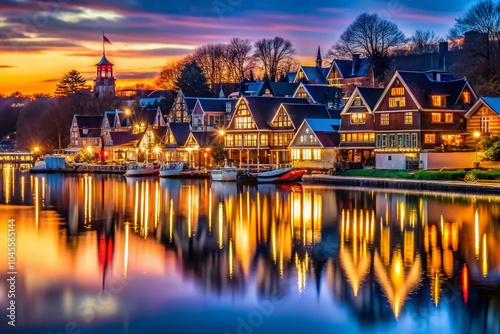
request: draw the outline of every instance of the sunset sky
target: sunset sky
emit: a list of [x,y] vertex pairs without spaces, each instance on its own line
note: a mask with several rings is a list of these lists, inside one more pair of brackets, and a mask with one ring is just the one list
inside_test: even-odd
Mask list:
[[227,42],[233,37],[247,38],[254,42],[259,39],[280,36],[291,40],[302,63],[308,65],[313,64],[318,45],[324,54],[354,19],[363,12],[375,12],[398,25],[408,37],[416,30],[434,30],[441,38],[446,36],[455,19],[475,2],[462,0],[453,1],[417,0],[341,0],[329,1],[311,0],[307,1],[281,0],[186,0],[182,1],[98,0],[0,0],[0,93],[8,94],[14,91],[26,93],[43,92],[52,93],[58,80],[71,69],[78,69],[90,83],[95,75],[95,65],[100,59],[102,51],[102,30],[112,43],[105,48],[109,60],[115,64],[115,74],[118,86],[130,85],[136,82],[151,82],[168,59],[178,58],[190,53],[198,46],[209,43]]

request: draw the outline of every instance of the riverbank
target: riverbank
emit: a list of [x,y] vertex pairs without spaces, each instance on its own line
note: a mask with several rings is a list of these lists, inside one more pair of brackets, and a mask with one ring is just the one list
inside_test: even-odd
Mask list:
[[469,183],[462,181],[438,181],[420,180],[400,179],[376,177],[335,176],[320,174],[304,175],[302,179],[304,184],[328,184],[332,185],[377,188],[383,188],[402,189],[428,191],[438,191],[464,193],[477,193],[500,194],[500,183],[495,180],[482,180],[476,183]]

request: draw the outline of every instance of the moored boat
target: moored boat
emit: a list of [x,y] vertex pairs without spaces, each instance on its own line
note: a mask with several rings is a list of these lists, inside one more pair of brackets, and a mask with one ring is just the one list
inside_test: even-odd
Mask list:
[[159,174],[160,177],[172,177],[170,178],[180,177],[183,172],[185,165],[185,163],[181,162],[170,162],[172,163],[164,164],[160,167]]
[[[257,178],[257,182],[260,183],[267,183],[282,182],[287,178],[287,174],[292,171],[292,167],[286,167],[282,168],[278,168],[267,171],[257,172],[253,173],[249,173],[253,176]],[[282,178],[282,180],[279,179]]]
[[214,181],[223,181],[221,182],[230,181],[237,181],[238,170],[234,167],[224,166],[220,168],[212,169],[210,172],[211,179]]
[[131,163],[127,168],[127,169],[124,175],[128,177],[147,176],[155,176],[159,174],[159,169],[155,168],[153,164],[147,164]]

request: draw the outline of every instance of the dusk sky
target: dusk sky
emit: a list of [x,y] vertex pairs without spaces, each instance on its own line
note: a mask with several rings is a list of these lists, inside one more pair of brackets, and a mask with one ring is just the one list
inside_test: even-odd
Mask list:
[[172,1],[108,0],[46,0],[42,1],[24,0],[0,0],[0,93],[19,91],[26,93],[41,92],[52,93],[58,80],[71,69],[77,69],[91,82],[95,74],[95,65],[100,59],[102,51],[102,30],[113,45],[106,45],[106,53],[109,60],[114,63],[117,86],[124,86],[139,82],[151,82],[168,59],[178,58],[190,53],[198,46],[209,43],[227,42],[233,37],[247,38],[254,42],[259,39],[280,36],[291,40],[302,64],[313,65],[318,44],[324,54],[340,35],[359,14],[375,12],[398,25],[405,35],[410,36],[417,30],[433,29],[438,36],[445,38],[455,19],[476,1],[394,0],[339,0],[331,1],[311,0],[307,1],[281,0],[194,0]]

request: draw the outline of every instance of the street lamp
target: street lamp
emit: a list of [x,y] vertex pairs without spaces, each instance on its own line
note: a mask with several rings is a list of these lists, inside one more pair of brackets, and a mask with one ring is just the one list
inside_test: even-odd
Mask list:
[[478,147],[480,135],[481,134],[477,131],[476,130],[473,134],[474,138],[476,139],[475,148],[475,168],[477,168],[479,164],[478,161]]

